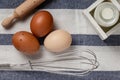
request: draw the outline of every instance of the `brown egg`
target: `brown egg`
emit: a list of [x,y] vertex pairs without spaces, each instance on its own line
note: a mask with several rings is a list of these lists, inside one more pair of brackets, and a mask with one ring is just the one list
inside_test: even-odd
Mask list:
[[15,33],[12,38],[12,42],[15,48],[20,51],[25,53],[27,55],[33,55],[39,50],[40,46],[39,41],[30,33],[25,31],[22,31]]
[[30,24],[30,27],[33,34],[38,37],[43,37],[47,35],[48,33],[52,31],[53,27],[53,18],[51,14],[47,11],[40,11],[36,13],[33,17]]

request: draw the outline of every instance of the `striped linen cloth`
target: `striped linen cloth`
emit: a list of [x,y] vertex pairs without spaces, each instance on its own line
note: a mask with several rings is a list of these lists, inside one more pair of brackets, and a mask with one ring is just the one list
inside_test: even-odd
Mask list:
[[[119,63],[120,57],[120,31],[118,31],[109,37],[107,40],[103,41],[101,40],[93,28],[91,24],[86,18],[83,14],[83,10],[93,3],[96,0],[45,0],[47,1],[37,8],[39,12],[39,10],[46,10],[50,12],[53,16],[56,29],[63,29],[71,33],[73,40],[71,48],[82,49],[89,49],[95,52],[97,57],[100,64],[99,68],[89,75],[86,76],[81,78],[75,77],[70,76],[68,77],[62,75],[48,74],[50,73],[40,72],[27,72],[29,73],[23,72],[18,73],[16,72],[7,72],[8,77],[10,73],[13,74],[24,76],[24,74],[27,74],[29,76],[34,75],[38,75],[40,76],[39,79],[42,79],[46,77],[46,76],[52,80],[60,79],[71,80],[83,79],[88,80],[110,80],[114,79],[115,80],[119,80],[120,78],[118,75],[120,74],[119,69],[120,71],[120,61]],[[30,16],[23,21],[20,21],[14,24],[12,28],[8,30],[4,29],[0,24],[0,63],[3,63],[20,64],[24,62],[27,62],[26,58],[23,57],[13,46],[11,41],[12,37],[13,34],[18,31],[26,31],[30,32],[30,28],[29,27],[30,21],[33,15]],[[15,7],[16,7],[24,1],[25,0],[0,0],[0,23],[1,23],[3,19],[11,14],[12,14],[13,11]],[[44,54],[50,53],[46,51],[42,45],[41,47],[42,49]],[[43,43],[43,40],[40,40],[41,44]],[[34,78],[32,77],[28,80],[32,80]],[[5,74],[4,72],[0,72],[1,73]],[[1,78],[3,78],[2,75]],[[55,78],[53,77],[56,76]]]

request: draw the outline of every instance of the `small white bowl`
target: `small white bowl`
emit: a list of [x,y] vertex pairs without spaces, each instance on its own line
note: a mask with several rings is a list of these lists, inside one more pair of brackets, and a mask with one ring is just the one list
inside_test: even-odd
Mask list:
[[116,6],[115,6],[110,2],[104,2],[100,4],[99,4],[95,10],[94,15],[94,17],[98,24],[102,26],[103,27],[110,27],[114,25],[118,22],[119,16],[119,11]]

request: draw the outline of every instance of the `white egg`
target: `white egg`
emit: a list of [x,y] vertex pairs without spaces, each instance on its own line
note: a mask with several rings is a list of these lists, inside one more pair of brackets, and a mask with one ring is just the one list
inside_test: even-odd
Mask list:
[[45,48],[52,52],[61,52],[69,48],[72,42],[72,36],[70,35],[71,34],[66,31],[62,30],[56,30],[52,32],[45,38],[44,42],[44,46],[47,47]]

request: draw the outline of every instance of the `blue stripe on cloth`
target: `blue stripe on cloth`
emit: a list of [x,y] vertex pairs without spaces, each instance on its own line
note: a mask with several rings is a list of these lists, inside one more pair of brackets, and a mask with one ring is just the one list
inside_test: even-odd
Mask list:
[[[89,0],[91,1],[87,0],[46,0],[46,2],[45,2],[37,8],[40,8],[38,9],[42,8],[43,10],[43,8],[48,9],[81,9],[86,8],[91,5],[94,1],[97,1],[95,0]],[[14,8],[21,4],[23,1],[26,1],[24,0],[0,0],[0,8]]]
[[0,79],[3,80],[120,80],[120,71],[95,71],[91,73],[88,75],[79,77],[75,76],[70,76],[60,75],[49,73],[37,71],[38,72],[33,71],[29,72],[31,71],[21,71],[23,72],[19,71],[20,72],[12,71],[8,72],[10,71],[0,71]]
[[[86,46],[120,46],[120,35],[114,35],[110,36],[107,40],[103,41],[98,37],[100,36],[94,35],[88,35],[76,34],[72,34],[72,36],[73,40],[72,45],[79,45],[83,46],[81,45]],[[0,34],[0,45],[12,45],[12,40],[11,42],[12,39],[12,35],[14,34]],[[42,46],[43,44],[44,38],[39,38],[39,41]]]

